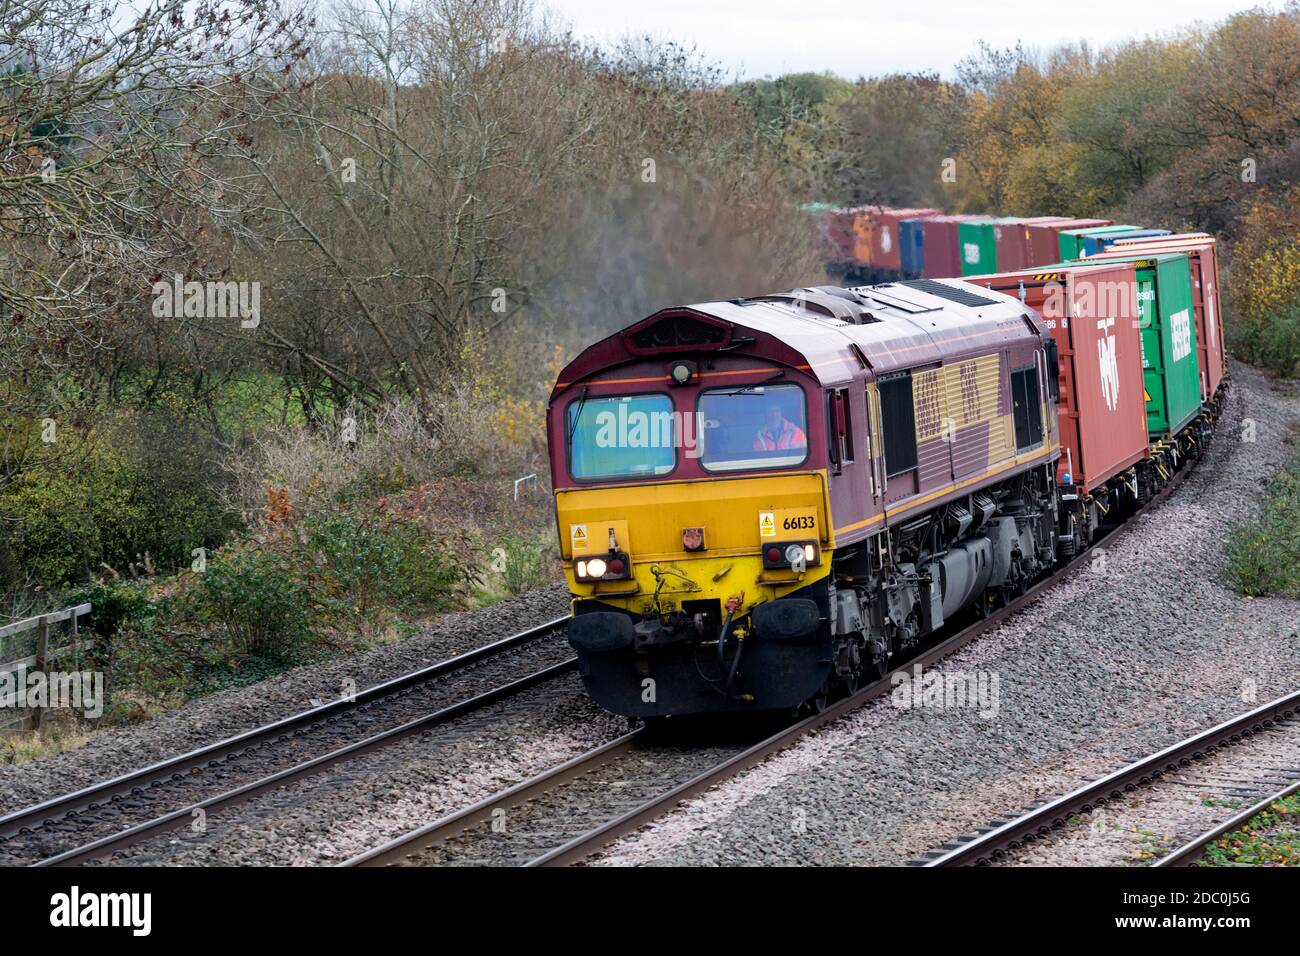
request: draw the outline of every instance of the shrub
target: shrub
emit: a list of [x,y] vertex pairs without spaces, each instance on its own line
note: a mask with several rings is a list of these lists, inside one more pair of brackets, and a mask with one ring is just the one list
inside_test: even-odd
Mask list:
[[1269,484],[1268,493],[1259,514],[1234,533],[1228,545],[1229,575],[1235,586],[1244,594],[1252,596],[1271,595],[1300,598],[1300,464],[1295,464],[1280,474]]
[[48,589],[89,580],[106,566],[125,574],[134,562],[166,573],[188,564],[193,548],[217,548],[237,525],[222,503],[224,480],[217,475],[206,438],[167,415],[122,412],[94,427],[65,425],[42,459],[30,464],[0,491],[0,514],[5,518],[3,552],[14,569],[27,570]]

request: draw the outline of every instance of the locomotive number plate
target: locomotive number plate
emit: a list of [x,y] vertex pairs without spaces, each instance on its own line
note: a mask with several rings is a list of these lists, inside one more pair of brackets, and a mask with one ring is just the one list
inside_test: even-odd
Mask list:
[[760,513],[760,538],[777,537],[782,538],[793,537],[818,537],[820,528],[815,508],[796,508]]

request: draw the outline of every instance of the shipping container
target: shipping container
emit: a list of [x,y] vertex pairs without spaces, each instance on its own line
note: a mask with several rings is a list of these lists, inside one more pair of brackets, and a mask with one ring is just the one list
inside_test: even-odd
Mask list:
[[871,265],[896,272],[902,272],[900,223],[904,219],[942,214],[941,210],[929,208],[893,208],[886,207],[878,209],[872,231],[872,250]]
[[1013,271],[1026,268],[1028,263],[1028,248],[1026,228],[1030,220],[1022,218],[1002,218],[994,224],[993,229],[997,268],[999,272]]
[[999,220],[992,217],[980,217],[958,223],[958,244],[962,276],[981,274],[997,271],[996,242],[993,228]]
[[1016,297],[1040,314],[1058,346],[1059,417],[1062,452],[1057,471],[1058,482],[1075,484],[1089,495],[1148,455],[1149,446],[1140,331],[1133,318],[1138,302],[1136,267],[1127,261],[1103,269],[1061,266],[969,278],[969,282]]
[[1127,232],[1113,233],[1091,234],[1082,237],[1080,243],[1080,255],[1085,257],[1097,254],[1103,251],[1121,238],[1128,239],[1159,237],[1167,236],[1171,234],[1169,230],[1155,229],[1146,229]]
[[1108,226],[1113,224],[1111,220],[1058,218],[1043,222],[1031,220],[1026,229],[1029,243],[1029,260],[1026,264],[1026,268],[1057,262],[1063,257],[1059,237],[1061,231],[1068,230],[1094,228]]
[[1061,265],[1111,268],[1115,263],[1132,262],[1137,272],[1139,320],[1146,395],[1148,433],[1152,438],[1167,437],[1178,432],[1200,412],[1202,403],[1189,256],[1180,252],[1082,259]]
[[1188,255],[1192,281],[1199,370],[1202,380],[1202,398],[1207,402],[1216,396],[1227,373],[1216,239],[1205,233],[1190,233],[1163,237],[1129,240],[1116,243],[1099,257],[1115,259],[1138,254],[1147,255],[1162,253],[1184,252]]
[[924,276],[924,221],[935,218],[940,214],[927,214],[922,216],[910,217],[899,221],[901,272],[910,279]]
[[954,278],[962,275],[958,231],[961,223],[988,217],[972,215],[942,215],[926,218],[922,223],[924,255],[923,275],[928,278]]
[[1140,227],[1128,225],[1112,225],[1108,226],[1064,230],[1059,233],[1058,241],[1060,257],[1060,261],[1068,261],[1082,256],[1081,247],[1083,237],[1092,234],[1103,234],[1113,232],[1124,232],[1137,231]]

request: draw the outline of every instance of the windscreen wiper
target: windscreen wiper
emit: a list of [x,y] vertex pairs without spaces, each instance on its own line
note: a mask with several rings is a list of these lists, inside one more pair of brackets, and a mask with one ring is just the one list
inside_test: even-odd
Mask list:
[[776,374],[765,380],[738,387],[737,389],[722,392],[722,394],[731,395],[737,395],[745,393],[754,389],[759,388],[784,377],[785,371],[780,369]]

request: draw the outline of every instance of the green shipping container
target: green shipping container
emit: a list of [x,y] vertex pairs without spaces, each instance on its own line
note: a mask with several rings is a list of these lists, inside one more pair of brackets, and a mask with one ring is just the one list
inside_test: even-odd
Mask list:
[[1179,432],[1201,409],[1201,398],[1190,264],[1186,253],[1170,253],[1100,260],[1090,259],[1075,260],[1067,265],[1102,266],[1120,261],[1134,262],[1136,271],[1148,430],[1150,438],[1164,437]]
[[994,226],[999,220],[988,218],[959,222],[958,227],[958,246],[962,275],[978,275],[996,272],[996,245]]
[[1137,231],[1140,227],[1128,225],[1112,225],[1112,226],[1063,231],[1058,234],[1060,253],[1062,261],[1077,259],[1081,254],[1081,245],[1080,241],[1083,236],[1132,231]]

